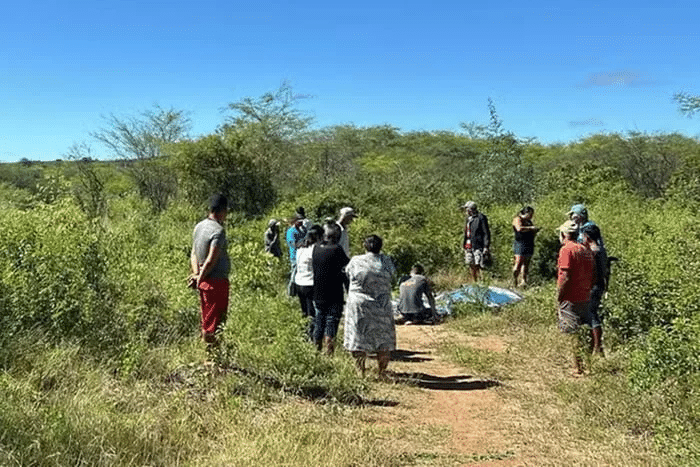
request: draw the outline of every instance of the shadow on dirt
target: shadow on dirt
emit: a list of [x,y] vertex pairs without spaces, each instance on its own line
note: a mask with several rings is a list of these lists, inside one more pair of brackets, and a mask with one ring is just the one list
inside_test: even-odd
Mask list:
[[415,362],[419,363],[434,360],[430,357],[422,357],[418,355],[428,355],[430,352],[419,352],[407,350],[397,349],[391,352],[391,360],[398,362]]
[[500,382],[493,380],[474,379],[469,375],[439,376],[430,375],[425,373],[400,373],[388,372],[389,379],[397,383],[402,383],[427,389],[436,390],[464,391],[473,390],[481,390],[496,386],[501,386]]

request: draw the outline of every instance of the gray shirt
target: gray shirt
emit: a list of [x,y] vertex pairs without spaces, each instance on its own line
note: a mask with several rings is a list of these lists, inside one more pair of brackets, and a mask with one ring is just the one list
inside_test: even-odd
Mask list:
[[428,297],[431,292],[430,286],[425,276],[421,275],[413,275],[400,285],[400,296],[398,306],[399,313],[413,313],[420,312],[426,309],[423,299],[423,296]]
[[211,246],[219,246],[221,251],[217,261],[207,278],[228,278],[230,270],[230,262],[227,250],[227,241],[225,231],[222,225],[212,219],[207,218],[196,225],[193,234],[193,248],[197,261],[200,266],[205,262]]

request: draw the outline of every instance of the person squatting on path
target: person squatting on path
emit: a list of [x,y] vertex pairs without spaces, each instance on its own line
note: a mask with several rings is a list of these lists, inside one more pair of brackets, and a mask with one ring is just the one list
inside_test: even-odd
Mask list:
[[[415,264],[410,271],[410,277],[400,284],[400,295],[397,308],[401,316],[396,324],[411,322],[411,323],[436,322],[437,320],[435,301],[430,282],[425,276],[425,272],[422,264]],[[428,300],[429,306],[427,309],[424,304],[424,298]]]
[[190,278],[190,284],[200,292],[201,326],[202,338],[208,344],[216,344],[216,332],[226,320],[229,295],[229,282],[230,262],[227,250],[227,242],[226,235],[223,225],[227,215],[227,198],[221,194],[211,197],[208,217],[197,224],[193,232],[193,242],[190,259],[192,274]]
[[390,360],[390,352],[396,348],[396,334],[391,300],[392,280],[395,273],[395,268],[390,258],[380,253],[383,243],[382,239],[376,235],[371,235],[364,240],[365,254],[354,256],[346,267],[346,273],[349,279],[348,299],[345,308],[344,347],[354,355],[358,372],[364,376],[367,354],[374,351],[377,355],[379,377],[383,377]]
[[480,270],[485,267],[485,256],[489,255],[490,239],[491,235],[487,217],[478,211],[475,201],[468,201],[461,207],[466,213],[464,236],[462,244],[465,251],[465,262],[470,267],[472,278],[475,283],[478,279]]
[[514,233],[514,240],[513,247],[514,257],[513,278],[512,287],[518,287],[518,276],[521,275],[522,279],[522,285],[526,287],[530,261],[534,253],[535,237],[540,228],[533,225],[534,208],[530,206],[525,206],[513,220],[512,224]]
[[574,335],[582,323],[589,325],[592,329],[600,328],[600,324],[590,312],[589,303],[594,276],[594,261],[593,254],[587,247],[576,242],[578,235],[578,227],[574,221],[567,221],[559,229],[563,238],[563,245],[559,252],[557,266],[558,270],[557,285],[558,317],[558,327],[561,332],[573,335],[572,343],[575,371],[579,375],[584,372],[578,350],[578,339]]
[[308,333],[309,339],[313,341],[315,313],[313,303],[313,274],[312,255],[314,246],[321,242],[323,235],[323,229],[318,225],[312,225],[309,229],[304,239],[296,252],[297,268],[294,279],[296,286],[296,293],[299,298],[302,314],[309,320]]
[[315,312],[314,337],[314,342],[319,352],[324,344],[328,355],[332,355],[334,350],[334,342],[343,308],[344,290],[347,278],[343,270],[350,260],[339,243],[341,234],[340,227],[337,223],[331,222],[324,225],[324,241],[313,248],[312,256],[313,278],[313,303]]

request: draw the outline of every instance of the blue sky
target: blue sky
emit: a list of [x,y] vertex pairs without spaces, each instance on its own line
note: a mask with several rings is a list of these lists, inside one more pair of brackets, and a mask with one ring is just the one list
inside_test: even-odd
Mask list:
[[102,115],[130,116],[157,105],[190,111],[194,136],[211,133],[224,119],[221,109],[231,102],[277,89],[285,79],[297,93],[310,96],[299,104],[315,118],[315,126],[353,123],[359,126],[390,124],[404,130],[460,130],[460,122],[488,122],[487,99],[492,98],[506,128],[523,137],[535,137],[543,143],[568,142],[599,132],[679,132],[696,137],[700,134],[700,117],[689,119],[680,115],[671,97],[678,91],[700,94],[700,7],[697,2],[568,2],[503,2],[475,6],[470,1],[357,1],[347,4],[312,1],[284,2],[243,2],[159,0],[26,1],[6,2],[0,21],[0,161],[51,160],[62,157],[73,143],[88,142],[97,157],[109,157],[105,150],[91,140],[89,133],[103,126]]

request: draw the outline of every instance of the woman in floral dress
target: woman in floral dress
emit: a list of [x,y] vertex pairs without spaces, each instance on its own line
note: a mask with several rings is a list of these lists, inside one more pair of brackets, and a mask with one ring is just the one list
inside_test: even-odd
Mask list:
[[376,235],[371,235],[365,239],[364,245],[367,252],[352,258],[346,268],[350,284],[345,310],[344,343],[345,348],[352,353],[355,358],[358,371],[364,375],[367,353],[377,352],[379,376],[383,376],[390,359],[390,352],[396,348],[396,335],[391,300],[392,279],[395,272],[395,268],[390,258],[380,253],[382,246],[382,239]]

